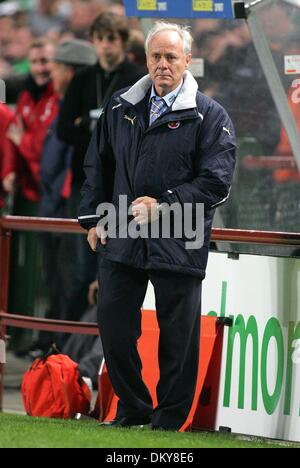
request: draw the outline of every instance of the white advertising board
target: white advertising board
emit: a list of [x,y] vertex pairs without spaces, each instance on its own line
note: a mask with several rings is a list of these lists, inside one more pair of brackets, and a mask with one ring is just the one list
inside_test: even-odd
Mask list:
[[[210,253],[207,276],[204,282],[202,311],[203,315],[213,314],[233,318],[234,324],[232,328],[226,328],[224,336],[222,370],[216,427],[229,426],[233,432],[296,441],[300,441],[300,267],[300,259],[276,258],[245,255],[240,255],[238,260],[229,259],[226,254]],[[154,293],[150,285],[144,305],[145,309],[155,309]]]

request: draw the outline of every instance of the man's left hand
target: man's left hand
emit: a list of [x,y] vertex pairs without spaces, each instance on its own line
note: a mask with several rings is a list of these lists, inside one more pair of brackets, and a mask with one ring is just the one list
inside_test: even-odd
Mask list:
[[138,197],[132,204],[132,212],[136,222],[141,225],[149,223],[158,219],[159,215],[157,211],[157,207],[158,203],[156,199],[146,196],[142,197]]

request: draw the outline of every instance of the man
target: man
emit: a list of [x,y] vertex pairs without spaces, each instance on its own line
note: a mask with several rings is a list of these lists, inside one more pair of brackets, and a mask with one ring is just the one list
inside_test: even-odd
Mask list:
[[[39,215],[43,217],[66,217],[64,202],[69,193],[70,176],[69,171],[71,167],[74,148],[58,138],[57,131],[58,115],[54,120],[48,132],[43,148],[41,160],[41,198],[39,206]],[[61,104],[70,83],[77,72],[96,63],[97,57],[94,47],[89,42],[74,39],[60,44],[57,48],[51,68],[51,76],[54,90],[59,97]]]
[[[30,73],[24,90],[18,99],[14,122],[8,128],[7,135],[14,147],[16,153],[7,162],[3,182],[8,192],[16,192],[13,202],[13,211],[14,215],[31,216],[36,216],[40,194],[40,168],[42,149],[49,127],[57,114],[58,106],[58,95],[54,92],[51,80],[50,60],[53,58],[54,46],[42,40],[36,40],[31,46],[29,53]],[[35,311],[36,298],[41,280],[38,251],[38,234],[23,232],[14,237],[12,249],[14,253],[11,263],[9,305],[11,311],[16,313],[22,309],[26,312]],[[21,348],[23,348],[21,331],[15,330],[12,340]],[[22,284],[22,288],[15,286]],[[15,190],[19,186],[21,190]]]
[[58,106],[58,96],[54,91],[50,76],[49,59],[52,52],[52,46],[41,40],[37,40],[31,46],[29,53],[29,60],[31,73],[26,82],[25,88],[18,101],[15,116],[15,122],[10,125],[7,132],[7,136],[15,146],[17,157],[9,164],[10,169],[8,173],[4,174],[4,182],[7,187],[12,187],[15,183],[17,176],[19,177],[23,195],[26,200],[33,202],[37,202],[40,194],[40,164],[42,148],[50,125],[57,114]]
[[[39,217],[62,218],[67,218],[66,201],[70,195],[71,175],[71,167],[74,148],[59,139],[57,133],[58,115],[54,120],[49,130],[43,147],[41,159],[41,194],[38,212]],[[49,292],[49,307],[46,317],[50,319],[62,319],[67,318],[67,311],[66,298],[72,289],[67,262],[62,253],[64,239],[68,250],[73,243],[69,236],[45,233],[42,237],[43,260],[46,280]],[[97,57],[94,47],[88,42],[74,39],[60,44],[57,48],[51,68],[51,76],[54,90],[59,97],[61,102],[70,83],[75,73],[86,67],[96,63]],[[48,350],[53,341],[53,333],[42,332],[36,342],[32,344],[28,350],[30,357],[36,357]],[[55,338],[58,345],[62,345],[61,334]],[[85,310],[85,302],[80,314]]]
[[[198,373],[199,344],[201,305],[201,288],[206,268],[213,217],[216,207],[228,198],[235,162],[235,137],[231,121],[222,107],[198,91],[197,83],[187,69],[191,60],[192,37],[186,28],[176,25],[158,22],[150,32],[146,41],[147,65],[150,73],[128,90],[117,92],[105,108],[92,139],[85,161],[86,180],[83,187],[79,221],[89,231],[88,240],[92,249],[100,251],[99,268],[100,299],[99,304],[99,323],[106,362],[112,385],[119,399],[117,418],[111,424],[115,426],[131,426],[152,422],[153,429],[181,430],[192,406]],[[145,238],[141,236],[106,236],[103,224],[99,226],[100,245],[96,227],[101,212],[96,207],[104,202],[111,202],[118,207],[120,195],[126,195],[133,215],[128,215],[127,223],[150,227],[156,223],[159,214],[163,223],[167,208],[175,203],[182,207],[190,203],[194,214],[198,204],[204,205],[204,244],[196,249],[187,249],[184,235],[178,238],[174,235]],[[149,392],[141,378],[141,364],[136,345],[141,332],[141,310],[149,279],[154,286],[158,321],[160,329],[159,355],[160,377],[157,389],[158,406],[154,410]]]
[[80,194],[80,189],[84,179],[83,164],[85,154],[89,144],[92,132],[101,113],[101,109],[117,90],[133,84],[143,75],[143,71],[126,59],[126,49],[129,36],[129,31],[126,18],[110,13],[103,13],[97,17],[91,27],[90,35],[95,46],[98,58],[97,64],[89,67],[75,75],[67,91],[62,105],[58,127],[58,136],[63,140],[75,148],[73,163],[73,179],[72,190],[74,199],[73,206],[73,216],[77,216],[77,210]]

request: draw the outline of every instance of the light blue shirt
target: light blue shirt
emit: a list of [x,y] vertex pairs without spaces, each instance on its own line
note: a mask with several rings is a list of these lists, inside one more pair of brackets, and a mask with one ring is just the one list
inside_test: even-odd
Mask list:
[[[183,79],[182,81],[178,87],[177,88],[166,95],[162,97],[168,107],[171,107],[175,101],[180,91],[183,84]],[[154,86],[153,84],[150,98],[150,103],[152,99],[154,97],[159,97],[156,92]]]

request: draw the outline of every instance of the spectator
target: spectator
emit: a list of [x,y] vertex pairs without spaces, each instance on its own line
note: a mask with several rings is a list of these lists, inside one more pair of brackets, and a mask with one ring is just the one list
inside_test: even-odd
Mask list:
[[38,0],[37,4],[37,8],[31,12],[29,19],[30,28],[35,36],[41,36],[47,33],[51,30],[59,31],[63,31],[66,26],[66,18],[63,17],[63,15],[59,14],[58,7],[58,0]]
[[255,137],[262,150],[266,154],[273,154],[279,139],[280,123],[275,106],[251,39],[248,27],[245,23],[237,22],[226,31],[215,32],[207,38],[207,49],[208,53],[206,66],[207,86],[205,93],[211,95],[227,109],[231,116],[239,138]]
[[28,55],[33,38],[32,34],[29,28],[25,27],[18,27],[14,29],[14,34],[6,48],[6,59],[11,63],[14,75],[21,75],[28,74],[30,71],[28,57]]
[[[84,39],[88,39],[88,33],[90,26],[92,22],[95,17],[95,5],[93,0],[73,0],[71,7],[69,22],[70,30],[74,33],[77,38]],[[100,4],[100,13],[103,9],[103,5]]]
[[51,47],[42,41],[38,40],[32,44],[29,53],[29,60],[31,73],[27,80],[25,89],[18,100],[14,123],[9,126],[7,135],[17,149],[17,156],[11,165],[12,169],[9,174],[4,174],[5,178],[4,183],[16,181],[17,173],[20,180],[23,195],[28,200],[35,202],[39,199],[40,189],[40,161],[43,144],[49,127],[57,113],[58,105],[58,97],[53,89],[53,85],[50,79],[49,56]]
[[[57,137],[57,124],[58,118],[55,118],[46,137],[41,159],[41,197],[39,205],[39,217],[54,217],[61,218],[66,217],[65,201],[69,194],[70,177],[69,173],[74,149]],[[61,251],[62,235],[45,233],[42,237],[43,263],[46,279],[49,290],[49,307],[46,317],[52,319],[64,318],[65,303],[64,305],[65,291],[68,287],[65,280],[66,270],[61,262]],[[54,88],[61,100],[76,70],[95,63],[97,59],[96,53],[92,45],[86,42],[78,40],[73,40],[61,44],[57,49],[52,67],[52,78]],[[53,339],[51,333],[41,333],[37,342],[32,345],[28,351],[35,357],[49,348]]]
[[134,63],[142,68],[144,68],[146,73],[146,64],[145,45],[144,47],[145,42],[145,38],[144,33],[140,30],[136,29],[132,29],[130,32],[129,43],[128,41],[127,57],[130,62]]
[[[58,115],[54,120],[47,135],[42,153],[41,164],[41,198],[39,206],[39,215],[45,217],[65,217],[65,212],[63,208],[65,198],[69,192],[67,184],[70,180],[70,176],[66,181],[68,171],[71,166],[73,147],[58,139],[57,132]],[[78,40],[73,40],[62,43],[57,49],[52,67],[52,78],[54,90],[62,100],[69,85],[76,71],[96,63],[97,59],[96,53],[92,45],[84,41]]]
[[76,216],[80,190],[83,180],[83,161],[91,136],[92,131],[103,107],[115,91],[135,83],[143,74],[143,70],[126,60],[126,49],[129,37],[129,32],[126,19],[120,16],[110,13],[105,13],[98,16],[91,27],[91,36],[97,51],[99,62],[95,65],[75,75],[66,94],[62,107],[58,127],[58,134],[60,138],[75,147],[75,154],[73,162],[73,190],[75,198],[74,203],[73,216]]

